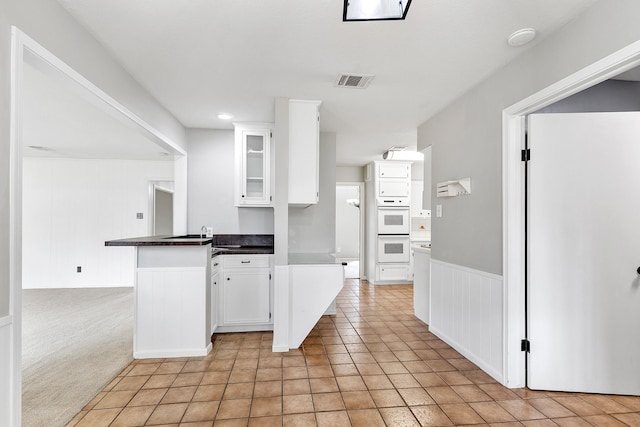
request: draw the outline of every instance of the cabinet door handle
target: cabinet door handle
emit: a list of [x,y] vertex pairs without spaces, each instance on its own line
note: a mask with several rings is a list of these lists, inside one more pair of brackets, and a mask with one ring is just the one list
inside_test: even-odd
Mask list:
[[252,261],[248,260],[250,261],[241,261],[242,264],[248,264]]
[[228,276],[227,278],[228,282],[230,279]]
[[218,263],[214,263],[213,265],[214,267],[220,265]]

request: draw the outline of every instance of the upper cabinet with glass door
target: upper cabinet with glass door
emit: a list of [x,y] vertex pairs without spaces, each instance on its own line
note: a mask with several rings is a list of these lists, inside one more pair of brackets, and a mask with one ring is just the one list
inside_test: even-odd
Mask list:
[[235,128],[235,168],[236,198],[235,202],[236,206],[246,207],[257,206],[261,207],[270,206],[272,202],[270,169],[271,165],[270,151],[271,141],[271,124],[246,124],[236,123]]

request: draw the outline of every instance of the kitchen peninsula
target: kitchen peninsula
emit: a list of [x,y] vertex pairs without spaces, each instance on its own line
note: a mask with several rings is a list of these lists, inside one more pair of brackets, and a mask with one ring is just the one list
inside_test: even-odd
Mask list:
[[204,356],[211,351],[212,324],[212,316],[217,316],[219,307],[213,304],[217,291],[211,278],[213,258],[217,255],[273,255],[273,235],[215,235],[211,237],[203,237],[199,235],[155,236],[106,241],[104,246],[133,246],[136,250],[136,275],[134,289],[134,330],[133,357],[137,359]]

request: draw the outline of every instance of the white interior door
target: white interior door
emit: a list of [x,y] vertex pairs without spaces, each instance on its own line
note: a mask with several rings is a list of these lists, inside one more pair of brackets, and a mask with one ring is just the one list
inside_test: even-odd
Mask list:
[[528,334],[531,345],[528,369],[528,385],[533,389],[640,395],[640,279],[637,271],[640,261],[640,113],[623,113],[545,114],[529,116],[529,145],[531,149],[528,185]]

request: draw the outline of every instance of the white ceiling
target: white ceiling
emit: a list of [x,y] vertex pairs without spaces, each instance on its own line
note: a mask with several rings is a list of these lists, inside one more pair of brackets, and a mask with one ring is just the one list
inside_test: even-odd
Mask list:
[[[218,112],[234,114],[234,121],[274,121],[274,97],[322,100],[320,129],[337,133],[337,161],[339,165],[361,165],[375,158],[392,145],[416,145],[416,127],[479,82],[592,5],[597,0],[413,0],[406,21],[358,22],[342,23],[342,0],[293,1],[289,0],[252,1],[248,0],[58,0],[78,21],[84,25],[149,92],[188,128],[231,128],[231,124],[215,118]],[[340,89],[332,86],[337,74],[343,72],[377,75],[368,89]],[[511,32],[524,27],[535,27],[540,35],[532,45],[515,49],[507,45],[506,38]]]

